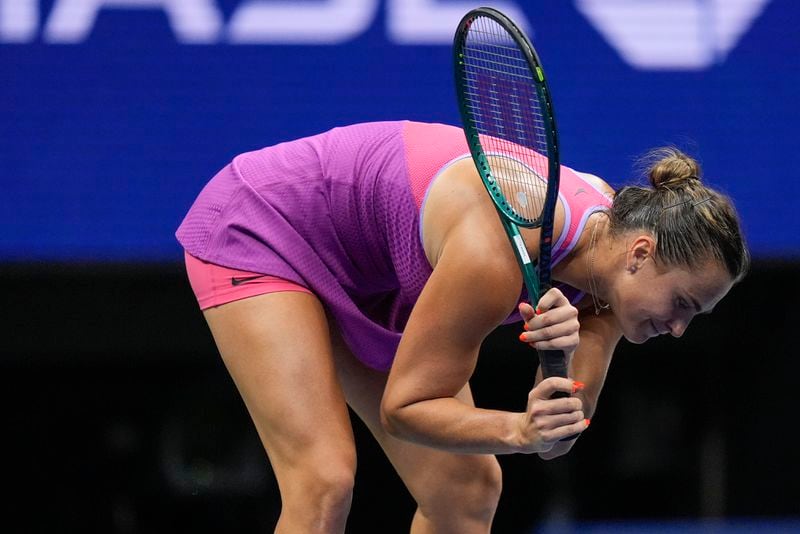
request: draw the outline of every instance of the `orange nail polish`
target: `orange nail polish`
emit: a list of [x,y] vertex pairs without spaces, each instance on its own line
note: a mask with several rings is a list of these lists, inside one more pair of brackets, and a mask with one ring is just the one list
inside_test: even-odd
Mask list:
[[521,333],[519,337],[520,341],[525,342],[526,342],[525,335],[525,333]]
[[585,384],[582,382],[578,381],[574,381],[573,383],[573,387],[572,392],[574,393],[578,391],[582,390],[585,388]]
[[539,315],[543,313],[538,307],[535,310],[535,315]]
[[587,419],[589,418],[585,419],[586,428],[587,427],[590,425],[591,421],[591,419]]

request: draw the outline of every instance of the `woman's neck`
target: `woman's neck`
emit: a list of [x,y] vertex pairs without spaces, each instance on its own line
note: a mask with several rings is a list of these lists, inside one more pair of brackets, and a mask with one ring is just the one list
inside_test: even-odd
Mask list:
[[553,278],[589,294],[593,294],[600,299],[604,301],[605,289],[605,278],[603,274],[605,270],[604,259],[608,257],[607,252],[610,246],[608,234],[608,216],[603,212],[597,212],[590,216],[573,250],[553,269]]

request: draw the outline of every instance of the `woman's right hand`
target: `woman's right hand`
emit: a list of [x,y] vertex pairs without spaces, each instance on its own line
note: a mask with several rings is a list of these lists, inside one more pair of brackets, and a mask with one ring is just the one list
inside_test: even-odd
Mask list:
[[536,453],[547,452],[562,439],[581,433],[588,427],[582,408],[582,401],[576,397],[550,398],[557,392],[564,392],[570,395],[582,388],[582,384],[571,379],[558,377],[549,377],[538,384],[529,392],[526,413],[520,414],[519,437],[521,453]]

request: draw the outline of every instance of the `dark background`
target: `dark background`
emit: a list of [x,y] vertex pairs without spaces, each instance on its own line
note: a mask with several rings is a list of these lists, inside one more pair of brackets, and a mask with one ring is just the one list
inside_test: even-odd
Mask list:
[[[210,32],[192,38],[165,5],[101,5],[85,33],[63,33],[82,19],[72,0],[0,0],[0,294],[3,307],[0,352],[0,400],[7,420],[2,432],[0,530],[7,532],[269,532],[278,511],[277,488],[242,403],[221,363],[183,272],[174,231],[203,184],[235,154],[355,121],[404,119],[458,123],[452,83],[450,39],[459,16],[479,3],[453,0],[315,0],[312,10],[346,7],[322,19],[323,25],[303,36],[315,13],[279,15],[272,0],[182,0],[190,21],[211,20]],[[531,36],[543,60],[555,100],[564,164],[600,175],[616,186],[636,180],[635,159],[654,146],[674,143],[700,159],[708,182],[734,197],[755,256],[752,273],[707,317],[698,317],[684,337],[619,347],[593,424],[568,457],[545,463],[534,456],[501,457],[506,480],[495,532],[567,531],[730,532],[800,532],[800,466],[795,453],[797,350],[790,347],[791,331],[798,323],[800,251],[797,127],[800,122],[799,3],[791,0],[522,0],[488,3],[510,10]],[[360,467],[349,530],[356,533],[405,532],[414,505],[379,451],[356,420]],[[515,327],[499,330],[486,342],[473,383],[479,405],[522,410],[536,368],[535,355],[519,344]],[[247,9],[260,9],[274,27],[247,44],[232,38],[235,18]],[[328,32],[349,20],[356,22],[348,35],[336,41]]]
[[[23,531],[118,532],[266,532],[276,517],[278,500],[275,484],[243,406],[223,366],[179,265],[106,267],[74,266],[55,268],[32,266],[3,268],[0,286],[7,308],[0,389],[6,416],[4,485],[12,494],[6,520]],[[777,262],[756,262],[751,274],[720,303],[712,316],[698,317],[681,340],[659,339],[640,346],[623,343],[618,350],[593,423],[568,457],[544,463],[535,456],[501,456],[506,484],[497,519],[496,532],[528,532],[545,520],[573,522],[723,518],[775,519],[797,516],[800,474],[795,441],[795,389],[800,370],[787,334],[800,318],[795,306],[797,265]],[[359,470],[350,526],[352,532],[404,532],[414,510],[412,501],[375,444],[355,420],[359,451]],[[516,326],[498,330],[486,343],[473,384],[478,405],[522,410],[536,369],[535,355],[518,344]]]

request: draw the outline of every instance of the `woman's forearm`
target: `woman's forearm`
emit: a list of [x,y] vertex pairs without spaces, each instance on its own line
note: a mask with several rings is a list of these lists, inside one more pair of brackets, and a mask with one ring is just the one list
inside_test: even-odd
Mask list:
[[524,413],[517,413],[477,408],[469,405],[456,398],[448,397],[421,401],[397,408],[387,407],[382,408],[382,420],[387,431],[397,438],[452,452],[468,454],[510,454],[522,451],[521,442],[521,430]]

